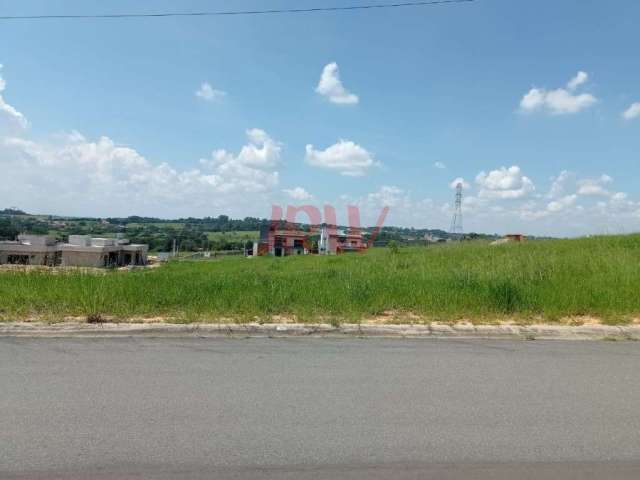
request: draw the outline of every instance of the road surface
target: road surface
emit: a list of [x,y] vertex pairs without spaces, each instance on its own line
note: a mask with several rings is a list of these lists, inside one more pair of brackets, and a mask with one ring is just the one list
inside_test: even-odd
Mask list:
[[0,338],[0,478],[41,479],[119,478],[268,479],[429,479],[529,479],[640,478],[640,344],[631,342],[599,342],[286,338],[282,339],[152,339],[139,337],[112,339]]

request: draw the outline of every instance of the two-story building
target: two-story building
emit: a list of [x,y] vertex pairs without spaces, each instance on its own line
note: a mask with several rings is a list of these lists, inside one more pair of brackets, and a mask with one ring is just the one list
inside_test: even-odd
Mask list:
[[[334,226],[324,225],[317,227],[311,227],[307,230],[303,229],[301,225],[274,221],[261,228],[259,241],[254,246],[254,255],[271,255],[276,256],[305,255],[310,253],[327,254],[336,254],[359,251],[367,248],[361,231],[352,229],[340,229]],[[310,238],[319,236],[316,251]]]

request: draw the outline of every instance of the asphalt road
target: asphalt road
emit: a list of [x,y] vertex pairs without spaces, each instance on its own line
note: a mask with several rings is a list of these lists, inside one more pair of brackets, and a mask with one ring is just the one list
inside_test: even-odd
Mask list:
[[568,342],[459,340],[305,339],[32,339],[0,338],[0,478],[51,479],[114,478],[275,479],[430,479],[539,479],[640,479],[640,344],[629,342]]

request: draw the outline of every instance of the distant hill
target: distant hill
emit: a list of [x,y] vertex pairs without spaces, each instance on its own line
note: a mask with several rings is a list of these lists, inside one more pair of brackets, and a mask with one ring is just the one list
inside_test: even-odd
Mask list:
[[[226,215],[220,215],[216,217],[166,219],[138,216],[97,218],[87,217],[70,217],[47,215],[31,215],[16,207],[11,207],[0,210],[0,240],[14,239],[20,233],[47,234],[55,236],[62,240],[73,234],[84,234],[96,236],[112,236],[118,233],[124,233],[133,242],[149,244],[152,251],[164,251],[171,250],[174,239],[183,251],[214,250],[240,250],[256,239],[261,226],[269,222],[268,219],[252,217],[241,219],[233,219]],[[382,246],[393,240],[400,245],[424,245],[427,239],[433,241],[449,239],[449,233],[441,229],[415,228],[384,226],[377,236],[375,244]],[[498,238],[498,234],[466,233],[465,239],[485,239],[490,240]],[[365,234],[373,234],[375,227],[362,228]],[[302,228],[308,228],[308,224],[301,224]]]
[[0,215],[27,215],[27,213],[14,207],[9,207],[11,208],[6,208],[2,210],[0,210]]

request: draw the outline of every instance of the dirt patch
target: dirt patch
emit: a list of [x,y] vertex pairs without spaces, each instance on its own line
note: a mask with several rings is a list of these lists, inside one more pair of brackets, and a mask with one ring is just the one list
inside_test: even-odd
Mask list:
[[[360,320],[336,317],[322,316],[307,319],[292,315],[278,315],[246,318],[236,317],[219,317],[213,318],[199,317],[165,316],[159,315],[122,317],[100,314],[102,321],[109,323],[136,324],[187,324],[192,323],[215,324],[238,324],[255,323],[264,325],[273,324],[323,324],[336,325],[354,323],[365,325],[434,325],[468,327],[484,325],[507,326],[551,325],[584,327],[606,325],[640,325],[640,317],[618,322],[607,322],[597,317],[589,316],[577,316],[565,317],[551,322],[541,317],[521,318],[467,318],[463,317],[451,320],[434,318],[410,312],[405,312],[394,310],[387,310],[378,315],[364,318]],[[45,315],[30,315],[23,318],[5,317],[0,315],[0,321],[7,322],[18,321],[26,323],[87,323],[87,315],[69,315],[55,318]]]
[[380,325],[389,324],[424,324],[426,320],[424,317],[411,312],[404,312],[396,310],[387,310],[376,316],[367,318],[362,321],[363,324],[376,324]]
[[[600,325],[602,324],[602,320],[598,318],[590,316],[573,316],[569,317],[563,317],[557,322],[562,325],[577,326],[587,326]],[[545,323],[543,322],[537,322],[540,323]]]
[[270,318],[269,322],[265,322],[268,323],[278,323],[287,324],[298,323],[298,318],[294,315],[275,315]]

